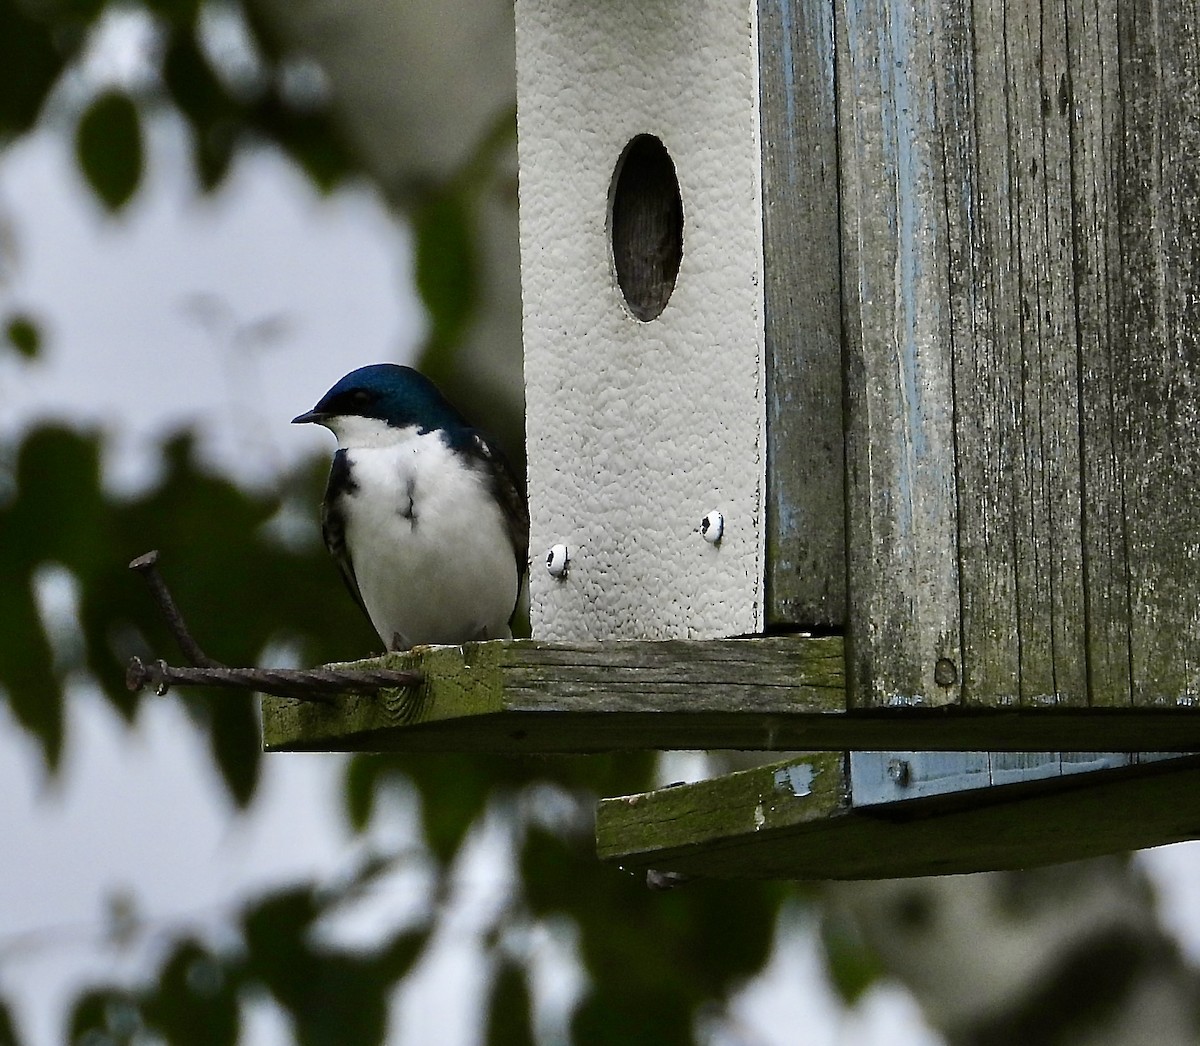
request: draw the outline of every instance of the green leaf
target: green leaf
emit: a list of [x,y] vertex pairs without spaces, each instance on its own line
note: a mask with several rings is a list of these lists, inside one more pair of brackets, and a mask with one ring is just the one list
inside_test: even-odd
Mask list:
[[326,192],[334,188],[357,168],[354,160],[329,116],[324,111],[302,112],[289,108],[274,95],[254,110],[254,126],[276,140],[299,165],[318,188]]
[[375,796],[380,778],[390,770],[400,773],[396,759],[381,754],[356,754],[348,761],[344,792],[348,817],[353,828],[360,833],[368,827],[375,805]]
[[140,122],[136,106],[125,93],[110,89],[94,99],[83,115],[77,128],[75,145],[77,161],[91,187],[109,209],[115,211],[124,206],[136,191],[143,169],[143,146]]
[[34,319],[25,313],[18,313],[10,316],[5,328],[6,339],[16,352],[27,359],[36,358],[42,347],[42,337],[40,327]]
[[82,993],[75,1002],[69,1020],[69,1043],[73,1046],[88,1046],[92,1043],[104,1043],[108,1046],[132,1046],[142,1029],[142,1017],[136,1001],[127,993],[114,988],[93,988]]
[[49,426],[31,431],[20,448],[16,469],[17,499],[0,509],[0,561],[29,575],[39,563],[49,560],[63,564],[85,580],[99,564],[112,554],[107,545],[108,530],[103,524],[105,510],[100,475],[100,447],[98,438],[56,426]]
[[409,973],[428,945],[429,933],[424,930],[404,932],[397,934],[377,958],[377,964],[380,972],[387,984],[396,984]]
[[222,181],[230,166],[241,123],[239,108],[211,67],[190,30],[186,29],[172,34],[166,48],[163,64],[163,79],[172,100],[188,121],[192,129],[194,159],[201,184],[205,190],[212,190]]
[[486,1046],[534,1046],[533,1021],[532,1007],[527,976],[523,968],[510,960],[506,959],[501,961],[493,979],[487,1017]]
[[189,26],[194,22],[197,11],[200,6],[200,0],[144,0],[146,8],[172,23],[182,26]]
[[531,825],[526,831],[518,866],[524,887],[526,903],[535,915],[547,915],[571,910],[577,903],[578,874],[583,862],[594,858],[594,854],[585,853],[584,844],[564,840],[559,835]]
[[470,828],[482,814],[497,782],[489,772],[488,762],[472,756],[441,754],[435,756],[409,757],[404,761],[409,775],[421,794],[426,840],[433,854],[443,863],[448,863],[456,853]]
[[697,881],[669,892],[647,890],[643,878],[596,863],[589,840],[531,827],[526,834],[519,863],[526,904],[537,917],[562,911],[578,925],[580,954],[593,988],[573,1020],[574,1041],[592,1043],[690,1043],[694,1018],[701,1006],[727,998],[737,985],[761,969],[769,956],[778,907],[787,889],[778,885]]
[[571,1025],[572,1041],[590,1046],[693,1046],[693,1015],[686,998],[667,988],[659,987],[652,981],[624,991],[610,980],[599,982],[574,1014]]
[[3,72],[4,86],[0,93],[0,138],[25,132],[33,125],[64,64],[64,58],[55,46],[52,28],[36,21],[26,14],[25,5],[7,2],[0,4],[0,68]]
[[20,449],[15,469],[16,497],[0,506],[0,575],[7,580],[0,588],[0,621],[4,621],[4,642],[0,644],[0,680],[16,718],[40,740],[48,767],[56,767],[63,736],[62,687],[34,598],[33,577],[40,564],[57,562],[71,570],[82,583],[89,579],[107,554],[97,439],[49,426],[30,433]]
[[26,5],[52,13],[61,24],[89,24],[95,21],[104,9],[107,0],[56,0],[52,3],[42,3],[35,5]]
[[160,973],[158,984],[143,994],[141,1009],[147,1023],[160,1032],[172,1046],[233,1046],[238,1041],[240,1018],[236,991],[225,963],[199,943],[185,938],[177,944]]
[[206,695],[210,730],[211,752],[232,796],[239,806],[246,807],[252,799],[261,769],[262,755],[256,706],[258,699],[250,695],[230,694],[213,694],[209,691]]
[[0,998],[0,1046],[19,1046],[15,1022],[7,1002]]
[[[418,291],[429,313],[431,324],[430,342],[434,345],[447,347],[456,345],[473,313],[477,297],[477,273],[472,222],[466,192],[460,191],[433,195],[415,210],[413,221],[416,241],[415,280]],[[433,375],[435,381],[445,375]]]
[[20,582],[0,584],[0,617],[4,630],[4,642],[0,644],[0,684],[7,693],[10,707],[17,721],[39,741],[46,765],[52,769],[57,767],[62,749],[64,730],[63,690],[54,673],[52,654],[35,606],[30,582],[27,578]]
[[268,989],[279,1004],[291,1012],[299,1046],[340,1046],[347,1043],[365,1046],[383,1042],[391,987],[410,970],[426,941],[425,933],[400,933],[380,952],[366,955],[324,949],[312,942],[309,932],[313,921],[324,909],[311,887],[288,889],[270,897],[247,913],[244,924],[247,952],[245,975]]
[[289,1007],[297,1026],[298,1046],[345,1046],[348,1042],[360,1046],[375,1046],[383,1043],[386,1031],[388,1002],[384,983],[370,960],[345,954],[321,956],[315,968],[315,976],[303,986],[303,994]]
[[275,991],[279,989],[286,991],[279,979],[286,978],[288,969],[304,962],[307,951],[306,939],[311,925],[322,911],[312,886],[303,885],[274,892],[246,910],[243,916],[243,931],[248,951],[246,972]]
[[820,930],[827,973],[834,988],[847,1004],[854,1004],[885,972],[877,955],[864,940],[849,916],[829,904],[823,908]]

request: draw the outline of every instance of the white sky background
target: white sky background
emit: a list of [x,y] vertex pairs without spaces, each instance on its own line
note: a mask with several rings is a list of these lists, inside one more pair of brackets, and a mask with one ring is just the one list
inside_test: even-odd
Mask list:
[[[0,374],[0,425],[5,433],[36,415],[68,418],[75,424],[102,422],[120,437],[117,475],[125,483],[137,475],[148,440],[170,426],[200,425],[208,457],[245,478],[265,478],[289,460],[327,448],[324,432],[288,427],[290,418],[310,407],[339,376],[362,363],[409,357],[421,334],[424,319],[407,275],[407,241],[370,189],[360,188],[321,198],[287,161],[266,150],[237,165],[226,187],[213,198],[200,197],[191,187],[182,132],[172,124],[155,124],[147,181],[126,216],[109,217],[83,187],[63,137],[45,132],[8,150],[0,179],[0,218],[12,246],[0,294],[46,322],[47,365],[31,369],[9,364]],[[265,320],[273,330],[254,336]]]
[[[0,314],[24,308],[45,322],[45,358],[29,367],[0,354],[0,434],[8,438],[32,421],[51,417],[79,425],[102,425],[116,438],[108,475],[119,486],[138,486],[154,474],[153,442],[164,432],[185,424],[199,426],[206,458],[247,481],[266,483],[298,456],[331,451],[325,432],[287,424],[345,371],[369,361],[409,358],[424,324],[409,278],[408,240],[370,190],[361,187],[323,198],[284,160],[266,151],[241,159],[222,191],[209,200],[194,194],[182,134],[169,123],[154,127],[147,179],[128,214],[113,220],[83,190],[66,141],[50,132],[27,139],[0,157]],[[368,841],[353,838],[338,807],[341,757],[278,755],[267,758],[261,796],[248,816],[234,814],[191,727],[175,701],[148,702],[137,729],[129,733],[97,696],[82,692],[74,697],[62,780],[45,782],[35,750],[0,703],[0,991],[14,1003],[29,1044],[62,1042],[63,1005],[88,978],[154,969],[142,947],[123,954],[97,947],[112,897],[131,897],[145,919],[202,926],[251,889],[347,871],[366,845],[399,849],[412,835],[415,811],[392,809]],[[812,1046],[925,1046],[935,1041],[904,993],[881,986],[853,1014],[843,1012],[824,981],[810,926],[797,919],[765,978],[749,988],[735,1007],[736,1024],[712,1030],[714,1042],[782,1046],[802,1040]],[[416,991],[396,1009],[392,1042],[471,1044],[473,1014],[462,1002],[480,982],[472,932],[508,887],[493,846],[484,841],[461,870],[461,914]],[[1162,889],[1165,917],[1200,960],[1200,892],[1195,889],[1198,850],[1192,845],[1159,850],[1143,858]],[[424,902],[427,883],[417,866],[374,900],[368,923],[403,919]],[[245,1042],[281,1042],[279,1015],[260,1009]],[[278,318],[273,338],[247,338],[251,324]],[[209,301],[204,323],[188,303]],[[345,598],[331,571],[330,598]],[[546,963],[563,961],[546,943]]]

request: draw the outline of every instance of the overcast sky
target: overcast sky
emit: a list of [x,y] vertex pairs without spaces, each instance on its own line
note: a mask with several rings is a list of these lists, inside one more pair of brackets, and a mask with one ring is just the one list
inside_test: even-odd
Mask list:
[[6,151],[0,170],[0,216],[6,245],[0,291],[11,306],[27,309],[46,322],[45,364],[31,369],[8,364],[0,375],[0,424],[5,432],[39,414],[110,425],[122,436],[119,475],[127,481],[148,436],[181,424],[199,425],[211,457],[244,477],[263,477],[281,463],[329,446],[321,431],[288,427],[289,418],[312,405],[336,378],[356,365],[387,359],[406,360],[419,340],[424,319],[411,287],[408,239],[370,189],[361,186],[321,198],[287,161],[266,150],[237,163],[225,188],[209,199],[194,193],[185,164],[185,142],[174,123],[159,122],[154,128],[147,181],[127,213],[110,218],[82,188],[65,140],[53,133],[39,133]]

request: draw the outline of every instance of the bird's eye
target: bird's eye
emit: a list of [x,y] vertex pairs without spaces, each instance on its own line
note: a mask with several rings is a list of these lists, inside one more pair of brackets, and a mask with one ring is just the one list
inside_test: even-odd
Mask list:
[[351,394],[350,398],[352,405],[359,408],[369,406],[372,402],[373,398],[369,392],[363,389],[356,389]]

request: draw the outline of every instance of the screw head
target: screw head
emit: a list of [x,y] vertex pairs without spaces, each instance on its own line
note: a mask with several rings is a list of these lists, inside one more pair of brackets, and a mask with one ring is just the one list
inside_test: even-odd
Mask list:
[[912,780],[912,770],[911,765],[907,760],[893,759],[887,764],[887,774],[895,783],[900,788],[908,787]]
[[569,553],[566,545],[560,543],[552,546],[548,551],[546,559],[546,568],[550,575],[556,578],[564,578],[567,574],[569,562]]
[[723,514],[718,510],[714,509],[704,516],[698,529],[704,540],[711,544],[718,544],[723,536],[724,521]]
[[941,658],[936,661],[934,672],[935,684],[946,688],[954,685],[958,682],[958,672],[955,663],[947,658]]

